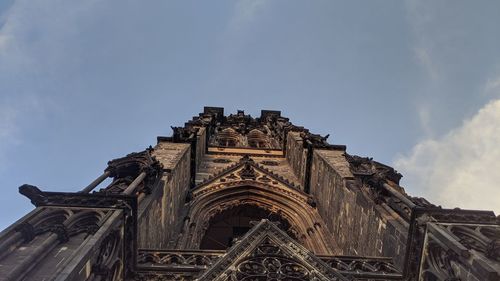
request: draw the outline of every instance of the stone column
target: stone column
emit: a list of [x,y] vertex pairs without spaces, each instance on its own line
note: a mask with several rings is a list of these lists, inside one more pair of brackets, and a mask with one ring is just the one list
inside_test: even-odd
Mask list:
[[123,192],[124,194],[128,195],[132,194],[139,184],[143,181],[147,174],[147,173],[143,171],[143,172],[140,173],[136,178]]
[[91,183],[86,187],[82,190],[79,192],[84,193],[88,193],[90,192],[101,183],[111,175],[111,172],[109,171],[105,171],[105,172]]

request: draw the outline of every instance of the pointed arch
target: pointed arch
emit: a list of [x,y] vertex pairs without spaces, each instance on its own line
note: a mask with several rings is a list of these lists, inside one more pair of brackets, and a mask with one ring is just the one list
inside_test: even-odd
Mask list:
[[333,248],[330,242],[331,238],[329,233],[317,225],[323,222],[315,208],[308,204],[308,196],[301,191],[281,186],[277,186],[256,180],[245,180],[243,181],[227,182],[223,184],[215,183],[205,186],[194,194],[184,226],[182,238],[178,245],[182,248],[199,248],[202,239],[209,226],[211,219],[218,214],[236,206],[245,205],[253,205],[279,216],[290,223],[291,227],[290,231],[294,231],[299,242],[307,248],[316,253],[331,254]]

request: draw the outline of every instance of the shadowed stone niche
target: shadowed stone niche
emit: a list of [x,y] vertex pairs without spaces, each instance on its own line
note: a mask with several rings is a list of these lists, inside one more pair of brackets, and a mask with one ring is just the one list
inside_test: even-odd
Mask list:
[[200,249],[220,250],[224,250],[235,244],[245,234],[252,228],[255,222],[265,218],[270,220],[277,224],[282,230],[286,231],[288,235],[294,239],[296,239],[297,231],[293,229],[289,222],[278,213],[274,213],[259,207],[252,205],[240,205],[231,208],[220,213],[215,216],[210,220],[208,228],[203,237],[200,245]]

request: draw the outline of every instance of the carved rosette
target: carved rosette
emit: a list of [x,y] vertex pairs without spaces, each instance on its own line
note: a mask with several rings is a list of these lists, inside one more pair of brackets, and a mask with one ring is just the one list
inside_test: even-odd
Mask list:
[[246,259],[245,261],[238,265],[236,270],[231,277],[231,280],[288,280],[292,281],[309,280],[313,278],[312,272],[294,260],[288,259],[282,256],[277,256],[273,255],[271,256],[259,256]]

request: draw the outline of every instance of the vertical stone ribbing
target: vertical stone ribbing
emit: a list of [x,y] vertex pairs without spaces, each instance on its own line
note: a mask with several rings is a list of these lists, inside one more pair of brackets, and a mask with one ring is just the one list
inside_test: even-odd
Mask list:
[[342,251],[338,254],[351,255],[380,256],[395,257],[396,264],[401,267],[403,259],[407,236],[407,224],[400,219],[398,215],[389,208],[376,204],[370,199],[365,196],[359,187],[355,187],[351,184],[354,178],[349,169],[349,165],[344,156],[344,152],[337,150],[323,150],[319,149],[314,151],[311,178],[311,194],[317,201],[317,208]]

